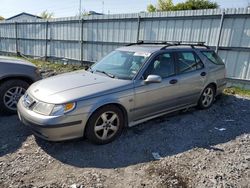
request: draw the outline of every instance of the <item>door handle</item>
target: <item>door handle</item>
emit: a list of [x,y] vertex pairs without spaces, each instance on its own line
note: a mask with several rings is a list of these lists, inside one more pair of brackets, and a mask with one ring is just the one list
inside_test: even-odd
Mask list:
[[168,82],[171,84],[175,84],[179,81],[177,79],[173,79]]
[[207,73],[206,72],[202,72],[200,75],[204,77],[204,75],[205,77]]

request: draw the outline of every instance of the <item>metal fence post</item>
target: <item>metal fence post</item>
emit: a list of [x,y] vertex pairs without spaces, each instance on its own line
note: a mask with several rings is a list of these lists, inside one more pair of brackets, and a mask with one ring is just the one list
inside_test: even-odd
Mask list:
[[139,41],[140,37],[140,30],[141,18],[139,14],[138,18],[138,22],[137,35],[137,43]]
[[84,19],[81,19],[81,34],[80,32],[81,36],[81,40],[80,38],[81,42],[80,40],[81,45],[80,50],[80,59],[82,67],[83,65],[83,31]]
[[48,54],[47,50],[48,52],[48,29],[49,23],[47,20],[46,24],[45,37],[45,61],[47,61],[48,56],[47,52]]
[[216,48],[216,53],[218,53],[219,49],[219,48],[221,37],[223,25],[224,21],[225,13],[223,10],[221,17],[220,25],[218,38]]
[[19,48],[18,43],[18,23],[17,22],[13,23],[15,24],[15,39],[16,45],[15,43],[16,51],[17,56],[20,56]]
[[2,28],[1,30],[1,24],[0,27],[0,54],[2,50],[2,41],[1,32]]

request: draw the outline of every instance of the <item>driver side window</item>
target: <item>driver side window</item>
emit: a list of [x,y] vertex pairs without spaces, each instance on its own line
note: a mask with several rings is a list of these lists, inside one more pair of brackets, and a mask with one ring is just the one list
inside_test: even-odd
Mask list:
[[175,74],[175,67],[173,58],[173,54],[168,52],[169,53],[164,53],[157,56],[149,65],[143,75],[143,76],[145,80],[148,76],[149,75],[158,75],[162,77],[162,78],[166,78],[171,76]]

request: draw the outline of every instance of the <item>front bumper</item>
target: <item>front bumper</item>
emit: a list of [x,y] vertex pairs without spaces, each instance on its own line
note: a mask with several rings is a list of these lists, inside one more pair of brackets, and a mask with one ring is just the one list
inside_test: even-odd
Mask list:
[[85,114],[75,115],[53,116],[46,116],[39,114],[36,113],[24,107],[22,100],[19,100],[19,102],[17,108],[18,116],[21,122],[30,128],[34,133],[36,135],[46,140],[53,141],[60,141],[83,137],[84,132],[84,130],[87,120],[87,115]]

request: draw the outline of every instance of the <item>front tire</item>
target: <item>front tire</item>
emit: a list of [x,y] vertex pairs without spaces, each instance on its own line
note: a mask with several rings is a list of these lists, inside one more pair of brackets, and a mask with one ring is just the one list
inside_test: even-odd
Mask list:
[[11,114],[15,114],[17,109],[17,104],[21,96],[25,94],[26,91],[29,86],[29,84],[22,80],[14,79],[12,80],[8,80],[4,82],[0,85],[0,114],[5,114],[9,115]]
[[210,108],[213,104],[215,97],[215,88],[211,85],[210,85],[206,87],[203,91],[199,100],[198,104],[198,108],[201,109],[206,109]]
[[124,117],[122,110],[117,107],[113,105],[107,105],[97,110],[90,118],[87,125],[86,130],[86,135],[87,139],[96,144],[106,144],[111,142],[119,136],[121,135],[123,129],[125,124]]

